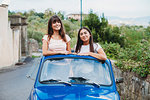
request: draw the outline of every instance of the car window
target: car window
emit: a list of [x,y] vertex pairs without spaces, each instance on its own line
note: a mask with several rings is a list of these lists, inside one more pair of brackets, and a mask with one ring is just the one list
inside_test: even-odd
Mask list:
[[97,83],[101,85],[111,85],[111,77],[108,65],[106,63],[102,64],[102,63],[96,60],[87,59],[71,58],[64,58],[62,59],[54,59],[46,60],[43,64],[43,65],[40,76],[40,81],[42,81],[52,79],[59,80],[67,82],[71,82],[70,81],[69,77],[83,77],[89,80],[86,82],[93,83]]

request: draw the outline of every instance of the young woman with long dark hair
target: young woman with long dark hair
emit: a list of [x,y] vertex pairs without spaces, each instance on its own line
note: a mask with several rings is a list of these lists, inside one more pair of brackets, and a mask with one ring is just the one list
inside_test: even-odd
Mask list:
[[90,30],[88,28],[84,27],[80,28],[82,29],[79,29],[78,33],[78,37],[77,42],[75,49],[75,53],[77,53],[79,55],[87,55],[92,56],[99,59],[104,60],[108,59],[107,58],[107,57],[101,46],[97,43],[93,43],[93,37]]
[[71,40],[69,36],[66,34],[65,34],[62,22],[58,16],[56,15],[55,15],[51,17],[48,22],[48,34],[44,35],[43,39],[42,37],[43,46],[42,44],[43,55],[45,56],[49,55],[62,54],[67,54],[71,53],[70,40]]

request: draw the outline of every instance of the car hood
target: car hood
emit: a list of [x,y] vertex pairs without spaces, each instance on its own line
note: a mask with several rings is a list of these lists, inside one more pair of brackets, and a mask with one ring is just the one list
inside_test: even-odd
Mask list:
[[61,86],[63,87],[59,86],[59,87],[46,86],[42,87],[44,86],[36,88],[32,91],[34,91],[34,97],[38,98],[36,99],[39,100],[94,100],[92,99],[97,100],[119,100],[119,97],[118,92],[114,91],[111,91],[107,89],[103,89],[94,87],[90,88],[92,87],[83,87],[67,86]]

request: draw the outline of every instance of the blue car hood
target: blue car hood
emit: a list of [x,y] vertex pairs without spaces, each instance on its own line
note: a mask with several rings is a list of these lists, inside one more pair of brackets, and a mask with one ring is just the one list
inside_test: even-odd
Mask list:
[[111,90],[103,89],[94,87],[90,88],[92,87],[83,87],[67,86],[59,86],[55,87],[51,86],[45,86],[43,87],[44,86],[36,88],[34,90],[34,96],[36,96],[37,100],[120,100],[118,94],[118,92],[114,91],[109,91]]

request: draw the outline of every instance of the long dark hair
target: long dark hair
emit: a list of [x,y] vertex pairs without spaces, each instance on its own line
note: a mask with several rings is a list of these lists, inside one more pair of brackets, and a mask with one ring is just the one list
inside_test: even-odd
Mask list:
[[83,27],[79,29],[78,34],[77,44],[75,50],[76,53],[79,53],[81,49],[81,47],[83,44],[83,42],[80,37],[80,32],[82,29],[86,29],[90,34],[89,45],[90,43],[90,49],[89,47],[90,52],[94,52],[93,41],[93,37],[90,30],[88,28],[84,27]]
[[48,24],[48,36],[49,40],[48,38],[49,41],[53,34],[52,24],[56,22],[60,22],[61,23],[61,27],[59,31],[59,34],[63,40],[64,41],[66,42],[66,38],[63,26],[62,22],[58,16],[56,15],[54,15],[49,19]]

